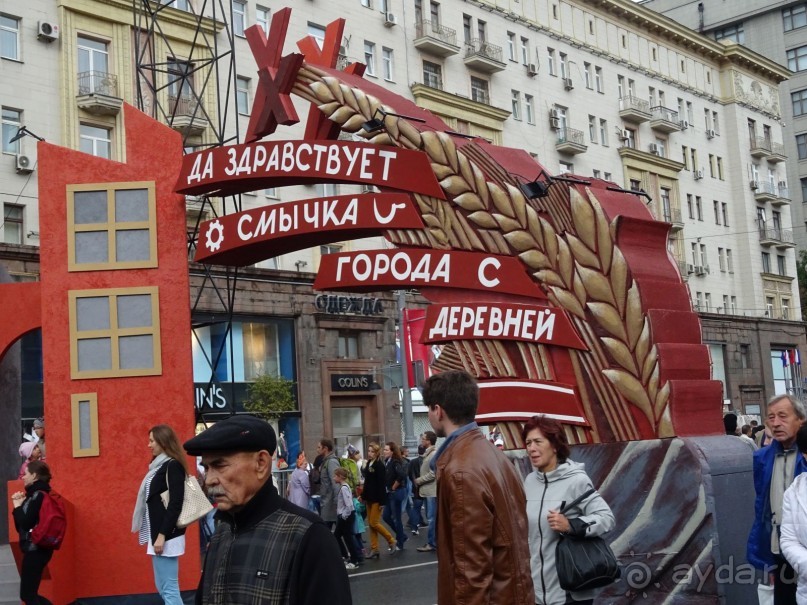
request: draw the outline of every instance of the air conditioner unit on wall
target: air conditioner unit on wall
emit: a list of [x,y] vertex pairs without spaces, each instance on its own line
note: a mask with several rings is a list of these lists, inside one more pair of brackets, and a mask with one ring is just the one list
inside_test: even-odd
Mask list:
[[759,182],[755,180],[751,180],[749,184],[751,189],[752,190],[757,191],[755,190],[759,189]]
[[397,24],[397,18],[394,13],[388,12],[386,13],[385,14],[385,20],[384,25],[387,27],[391,27]]
[[20,154],[16,156],[16,172],[19,174],[30,174],[33,170],[33,160],[28,156]]
[[57,40],[59,37],[59,33],[60,29],[58,24],[52,22],[42,21],[38,21],[37,37],[41,40],[45,40],[49,42]]
[[696,265],[695,268],[695,274],[699,276],[701,276],[705,274],[704,267],[699,265]]
[[699,180],[703,179],[704,175],[704,171],[702,170],[695,170],[693,174],[695,180]]
[[687,264],[687,273],[690,274],[694,273],[695,271],[695,265],[691,264]]
[[657,144],[653,143],[649,145],[649,150],[651,154],[657,155],[661,155],[661,149],[659,145]]
[[559,111],[558,110],[553,108],[554,109],[550,109],[550,119],[559,119],[560,115]]
[[621,130],[619,136],[621,140],[625,141],[630,139],[630,133],[628,130],[625,129]]
[[564,81],[564,86],[565,90],[570,91],[574,89],[574,87],[573,82],[571,78],[565,78]]
[[550,128],[555,129],[559,129],[560,127],[560,119],[556,117],[550,117]]
[[537,75],[538,73],[538,65],[534,63],[531,63],[527,65],[527,75],[531,77]]
[[706,135],[708,139],[713,139],[716,135],[716,131],[712,129],[708,129],[706,132]]
[[681,120],[679,123],[681,130],[685,130],[688,129],[689,125],[689,122],[685,120]]

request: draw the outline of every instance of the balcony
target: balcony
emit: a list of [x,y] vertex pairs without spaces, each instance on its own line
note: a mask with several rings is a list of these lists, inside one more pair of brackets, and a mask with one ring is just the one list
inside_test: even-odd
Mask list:
[[760,158],[768,157],[772,152],[770,140],[763,137],[755,137],[751,139],[750,150],[751,157]]
[[767,181],[751,181],[750,186],[754,193],[755,200],[758,202],[772,201],[778,197],[778,193],[776,187],[771,183]]
[[774,164],[786,161],[787,157],[785,153],[784,146],[782,143],[777,143],[773,142],[771,145],[771,152],[767,159],[769,164]]
[[678,112],[662,106],[656,106],[651,108],[651,112],[650,127],[657,132],[668,133],[680,131],[681,127],[678,116]]
[[619,112],[620,118],[630,123],[641,124],[651,119],[652,115],[650,109],[649,101],[631,95],[620,97],[619,102],[620,111]]
[[501,47],[479,39],[472,39],[466,45],[466,51],[464,62],[468,67],[484,73],[490,74],[499,72],[504,70],[506,65],[503,61],[503,51]]
[[446,57],[455,55],[460,52],[460,48],[457,44],[456,30],[441,25],[430,21],[421,21],[415,24],[416,31],[415,35],[414,46],[419,50],[440,57]]
[[559,153],[574,155],[585,152],[587,149],[585,142],[584,134],[581,130],[565,127],[559,129],[557,134],[556,149]]
[[785,186],[780,185],[776,188],[777,196],[771,200],[771,205],[775,207],[786,205],[788,205],[792,202],[789,193],[789,189]]
[[78,107],[94,115],[118,115],[122,106],[122,99],[118,94],[117,75],[98,71],[87,71],[78,74],[78,88],[77,103]]
[[169,118],[174,117],[171,121],[171,127],[184,134],[197,135],[202,133],[209,124],[202,109],[197,99],[190,97],[182,96],[180,97],[168,96],[169,112]]
[[671,231],[674,232],[682,230],[684,226],[681,209],[677,208],[664,208],[662,213],[664,221],[672,225]]
[[688,263],[686,261],[676,260],[679,272],[681,276],[684,281],[688,281],[689,277]]
[[770,228],[763,225],[759,226],[760,245],[764,246],[775,246],[780,249],[791,248],[795,247],[795,244],[792,231],[779,228]]

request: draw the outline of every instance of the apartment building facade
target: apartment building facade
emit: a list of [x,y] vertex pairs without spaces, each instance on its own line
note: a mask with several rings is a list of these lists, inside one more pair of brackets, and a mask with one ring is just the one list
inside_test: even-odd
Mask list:
[[[629,0],[471,0],[341,0],[337,2],[310,0],[293,5],[285,52],[296,51],[296,41],[308,35],[323,41],[327,25],[336,18],[346,18],[340,63],[365,62],[365,77],[390,88],[440,116],[456,132],[529,151],[552,175],[565,173],[611,180],[615,186],[644,193],[656,217],[671,223],[669,249],[689,287],[711,345],[714,374],[726,384],[725,396],[737,408],[752,414],[785,383],[777,355],[805,345],[796,276],[792,210],[778,87],[790,74],[782,66],[735,43],[718,43]],[[49,133],[47,139],[94,152],[118,152],[114,116],[89,114],[80,104],[81,73],[107,71],[117,76],[118,98],[133,100],[136,87],[131,45],[131,4],[119,0],[69,0],[54,18],[32,3],[18,14],[2,8],[3,61],[30,78],[40,65],[48,96],[60,89],[63,111],[22,89],[2,96],[4,134],[20,124]],[[228,28],[211,19],[201,26],[222,40],[231,30],[235,72],[219,77],[217,95],[231,95],[227,136],[245,132],[257,86],[256,66],[243,31],[255,23],[268,30],[277,3],[233,0]],[[167,4],[160,13],[177,43],[157,51],[167,62],[160,106],[182,107],[197,82],[178,77],[172,90],[170,73],[185,74],[201,59],[187,45],[194,28],[188,16],[201,7],[189,0]],[[263,261],[255,269],[265,277],[275,271],[297,278],[317,270],[321,254],[386,245],[378,239],[336,243]],[[343,184],[260,190],[242,196],[243,207],[360,190]],[[2,193],[2,203],[23,206],[22,231],[36,231],[36,193],[29,183],[24,198]],[[10,194],[22,189],[27,175],[15,173],[16,149],[4,147],[3,179]],[[34,36],[41,20],[54,19],[61,28],[59,40],[49,43]],[[189,148],[210,142],[211,133],[194,128],[192,116],[183,125]],[[279,130],[272,138],[301,138],[303,124]],[[297,348],[296,365],[325,353]],[[109,5],[128,6],[128,14],[109,19]],[[374,426],[390,427],[391,415],[382,411]],[[4,57],[15,34],[20,56]],[[295,105],[304,122],[309,108],[297,98]],[[328,434],[332,427],[314,423],[312,432]],[[102,51],[89,42],[109,44],[105,65]],[[389,359],[389,349],[381,348],[371,355]],[[216,105],[205,95],[197,102]],[[81,130],[84,124],[105,132]]]

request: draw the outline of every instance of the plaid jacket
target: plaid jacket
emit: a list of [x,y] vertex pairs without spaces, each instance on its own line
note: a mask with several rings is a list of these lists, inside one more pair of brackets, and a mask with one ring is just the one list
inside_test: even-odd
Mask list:
[[220,522],[211,540],[205,560],[203,575],[195,598],[198,605],[242,605],[259,603],[263,605],[309,605],[322,604],[323,595],[328,595],[328,604],[349,605],[351,601],[349,582],[335,539],[319,517],[282,499],[270,481],[235,516],[222,512],[216,513]]

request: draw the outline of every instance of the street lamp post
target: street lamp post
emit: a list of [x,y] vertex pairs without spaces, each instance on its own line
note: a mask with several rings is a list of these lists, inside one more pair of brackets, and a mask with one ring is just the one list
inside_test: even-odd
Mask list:
[[410,451],[418,445],[414,434],[414,424],[411,394],[408,373],[411,363],[408,353],[408,346],[407,335],[404,331],[405,319],[405,302],[406,291],[402,289],[398,291],[397,305],[398,309],[400,334],[401,366],[401,381],[402,397],[403,427],[404,431],[403,440],[403,446],[410,448]]

